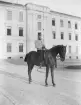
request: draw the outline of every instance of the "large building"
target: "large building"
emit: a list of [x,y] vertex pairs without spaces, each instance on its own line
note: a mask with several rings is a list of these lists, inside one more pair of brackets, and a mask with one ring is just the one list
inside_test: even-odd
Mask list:
[[46,48],[50,48],[53,46],[60,44],[67,45],[67,54],[66,58],[75,58],[73,59],[81,58],[81,18],[79,17],[74,16],[62,13],[57,12],[50,10],[50,8],[43,6],[37,5],[30,3],[29,3],[25,5],[17,4],[8,2],[0,1],[0,58],[7,58],[19,56],[19,57],[23,57],[24,55],[25,54],[33,50],[36,50],[35,45],[35,40],[37,40],[38,36],[41,34],[45,44]]

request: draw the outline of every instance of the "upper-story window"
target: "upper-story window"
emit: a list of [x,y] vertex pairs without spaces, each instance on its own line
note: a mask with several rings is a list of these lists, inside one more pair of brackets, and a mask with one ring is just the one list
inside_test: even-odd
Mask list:
[[61,39],[64,39],[64,32],[61,32]]
[[12,27],[11,29],[11,27],[7,27],[7,35],[10,36],[11,36]]
[[76,46],[76,54],[78,54],[78,46]]
[[23,20],[23,11],[20,11],[19,14],[19,21],[22,22]]
[[75,23],[75,29],[78,29],[78,25],[79,24]]
[[71,33],[69,33],[69,40],[71,40]]
[[63,27],[64,27],[64,22],[61,18],[60,20],[60,26]]
[[19,52],[23,52],[23,43],[19,43]]
[[78,34],[75,34],[75,40],[78,41]]
[[71,46],[69,46],[69,53],[71,53]]
[[53,39],[56,39],[56,32],[54,30],[52,33],[53,35]]
[[68,28],[71,28],[71,21],[68,21]]
[[7,52],[11,52],[12,48],[12,44],[11,43],[7,43]]
[[40,36],[42,39],[42,35],[41,32],[38,32],[38,40],[40,40]]
[[38,30],[41,31],[41,22],[36,23],[38,24]]
[[41,19],[41,15],[37,15],[37,19]]
[[19,27],[19,36],[23,36],[23,28],[21,27]]
[[12,20],[12,11],[11,10],[7,10],[7,20]]
[[52,19],[52,26],[55,26],[55,19]]

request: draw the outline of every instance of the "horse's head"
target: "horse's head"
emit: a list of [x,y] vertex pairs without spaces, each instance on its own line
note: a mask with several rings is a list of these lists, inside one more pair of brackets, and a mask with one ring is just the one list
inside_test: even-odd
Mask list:
[[62,45],[59,45],[59,52],[58,52],[60,56],[61,61],[64,61],[65,59],[66,50],[66,46]]

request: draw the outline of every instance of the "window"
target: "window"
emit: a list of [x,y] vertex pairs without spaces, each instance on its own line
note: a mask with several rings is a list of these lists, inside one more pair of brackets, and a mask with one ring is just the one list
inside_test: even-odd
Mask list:
[[38,39],[39,41],[41,36],[42,38],[41,33],[41,32],[38,32]]
[[23,43],[19,43],[19,52],[23,52]]
[[61,39],[64,39],[64,32],[61,32]]
[[68,28],[71,28],[71,23],[72,22],[68,21]]
[[11,27],[7,27],[7,35],[10,36],[11,36]]
[[75,25],[75,29],[78,29],[78,26],[76,22]]
[[64,25],[62,18],[60,21],[60,26],[63,27]]
[[78,54],[78,46],[76,46],[76,54]]
[[12,20],[12,11],[8,10],[7,13],[7,20]]
[[41,19],[41,15],[37,15],[37,18],[40,19]]
[[19,27],[19,36],[23,36],[23,28],[21,27]]
[[19,21],[22,22],[23,20],[23,12],[21,12],[23,11],[19,12]]
[[71,46],[69,46],[69,53],[71,53]]
[[75,40],[78,41],[78,35],[76,33],[75,38]]
[[53,33],[53,39],[57,38],[56,37],[56,32],[55,31],[51,32]]
[[71,33],[69,33],[69,40],[71,40]]
[[38,30],[41,30],[41,22],[38,22]]
[[11,43],[7,43],[7,52],[11,52]]
[[55,19],[52,19],[52,26],[55,26]]

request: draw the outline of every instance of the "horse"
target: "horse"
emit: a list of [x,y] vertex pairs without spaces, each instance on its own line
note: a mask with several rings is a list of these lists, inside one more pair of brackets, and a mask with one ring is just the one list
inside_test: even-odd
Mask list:
[[[58,45],[56,46],[55,46],[51,48],[44,51],[44,57],[43,62],[44,60],[44,65],[46,68],[46,75],[45,82],[45,86],[48,86],[47,80],[48,78],[49,69],[51,69],[51,74],[52,82],[53,86],[55,86],[54,79],[54,70],[56,61],[56,57],[59,53],[60,59],[62,61],[66,60],[65,59],[66,50],[66,46],[62,45]],[[29,84],[32,82],[31,75],[32,70],[34,66],[34,65],[39,66],[40,66],[40,56],[38,52],[36,51],[32,51],[28,53],[27,53],[25,57],[24,61],[27,62],[28,66],[28,70]]]

